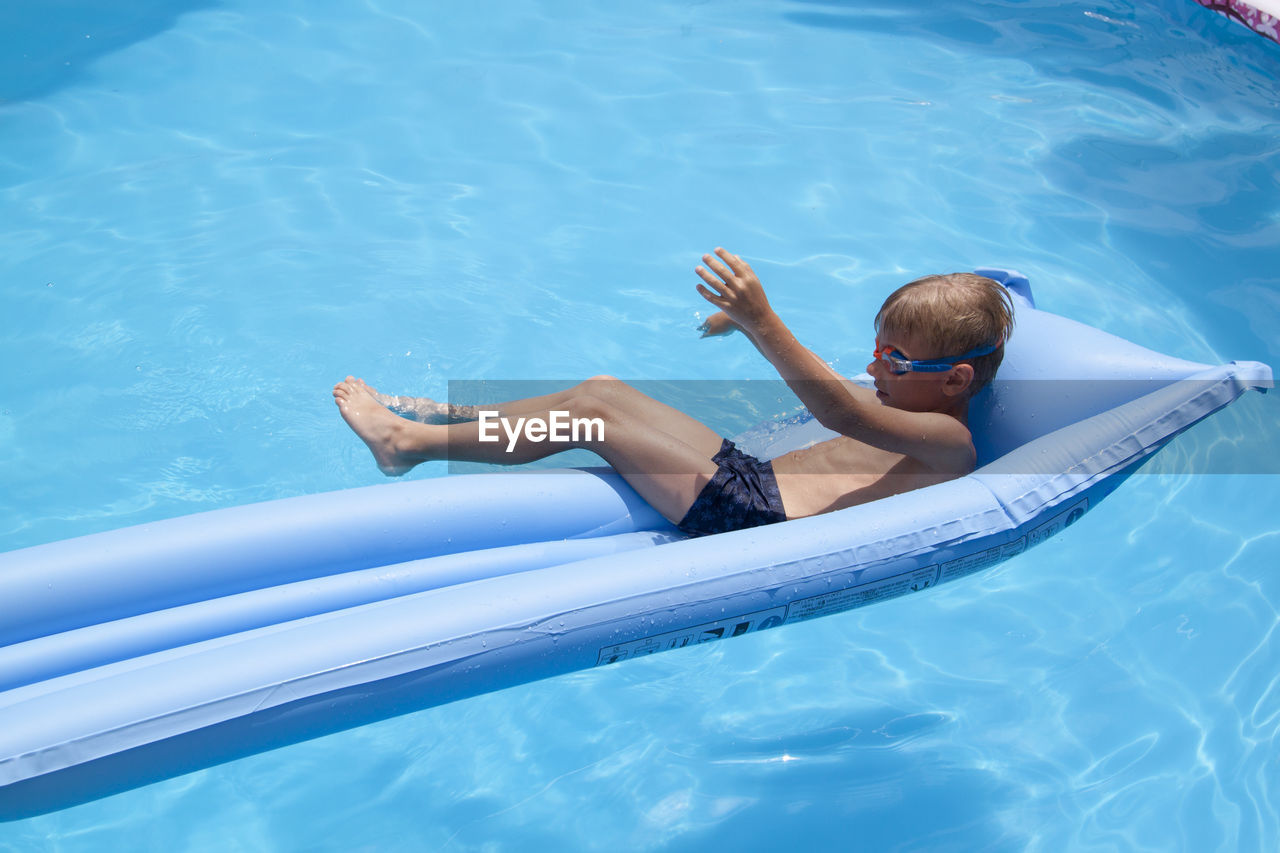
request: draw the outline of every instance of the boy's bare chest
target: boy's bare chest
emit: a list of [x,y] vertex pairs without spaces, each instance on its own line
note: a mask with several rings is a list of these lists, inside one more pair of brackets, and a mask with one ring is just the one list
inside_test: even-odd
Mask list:
[[789,517],[802,517],[862,503],[951,479],[928,469],[910,457],[882,450],[845,437],[838,437],[811,447],[785,454],[772,461],[783,503]]
[[892,453],[846,437],[837,437],[800,450],[789,452],[773,460],[774,471],[779,474],[813,474],[861,477],[878,477],[891,472],[906,473],[906,469],[923,470],[922,466],[902,454]]

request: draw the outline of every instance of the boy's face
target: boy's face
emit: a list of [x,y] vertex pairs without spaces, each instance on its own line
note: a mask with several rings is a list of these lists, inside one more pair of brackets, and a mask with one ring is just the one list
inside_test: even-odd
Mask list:
[[[876,358],[867,366],[867,371],[874,378],[877,397],[882,404],[907,411],[924,412],[944,410],[954,402],[954,395],[947,390],[954,383],[953,371],[937,372],[908,372],[896,375],[882,359]],[[894,350],[907,360],[922,360],[943,357],[947,354],[937,352],[925,342],[884,328],[878,339],[878,346],[883,351]]]

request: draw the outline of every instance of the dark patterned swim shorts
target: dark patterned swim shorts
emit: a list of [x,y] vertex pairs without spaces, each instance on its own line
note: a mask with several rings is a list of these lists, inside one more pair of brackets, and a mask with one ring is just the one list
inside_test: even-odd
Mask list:
[[720,449],[711,460],[719,465],[716,473],[699,494],[677,528],[694,537],[764,525],[786,520],[776,478],[771,462],[760,460],[737,449],[732,441],[724,438]]

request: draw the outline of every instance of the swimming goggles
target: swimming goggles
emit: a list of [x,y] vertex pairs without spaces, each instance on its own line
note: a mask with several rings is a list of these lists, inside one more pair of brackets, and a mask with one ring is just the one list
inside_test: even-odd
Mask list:
[[891,373],[899,375],[911,372],[919,372],[934,373],[947,371],[959,362],[987,355],[999,348],[1000,343],[978,347],[959,356],[922,360],[914,360],[908,359],[892,346],[882,347],[877,337],[874,357],[884,363]]

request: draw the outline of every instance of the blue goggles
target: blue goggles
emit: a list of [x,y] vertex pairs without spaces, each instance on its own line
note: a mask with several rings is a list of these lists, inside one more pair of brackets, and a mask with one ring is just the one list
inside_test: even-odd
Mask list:
[[896,376],[910,372],[938,373],[948,371],[959,362],[987,355],[999,348],[1000,342],[990,345],[979,347],[957,356],[923,360],[910,360],[893,347],[882,347],[877,337],[874,357],[879,360]]

